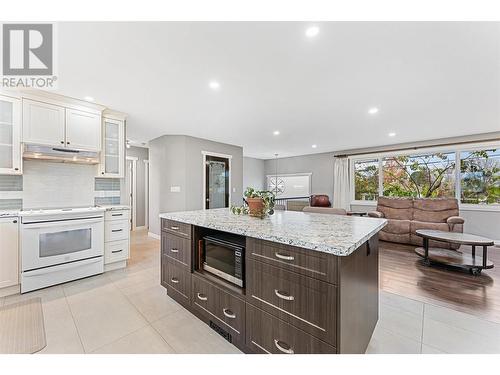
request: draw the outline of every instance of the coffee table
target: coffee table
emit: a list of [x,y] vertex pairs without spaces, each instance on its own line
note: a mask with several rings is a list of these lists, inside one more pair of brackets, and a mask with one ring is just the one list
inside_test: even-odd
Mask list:
[[[487,259],[487,255],[488,247],[494,246],[494,241],[490,239],[470,234],[463,233],[449,232],[434,230],[417,230],[416,234],[423,238],[423,247],[419,247],[415,249],[416,254],[424,258],[424,264],[428,265],[439,264],[457,268],[466,269],[473,275],[479,275],[483,269],[489,269],[494,267],[494,263]],[[456,250],[453,250],[429,247],[429,240],[435,240],[453,244],[467,245],[472,246],[472,255],[466,254]],[[476,246],[482,247],[482,256],[476,255]]]

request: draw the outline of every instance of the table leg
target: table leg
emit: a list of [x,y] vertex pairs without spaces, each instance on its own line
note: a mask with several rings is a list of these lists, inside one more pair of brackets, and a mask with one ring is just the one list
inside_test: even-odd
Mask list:
[[476,248],[475,250],[475,245],[472,245],[472,257],[475,258],[475,254]]
[[424,263],[428,265],[430,263],[428,258],[429,254],[429,240],[428,238],[424,238],[423,240],[424,250]]
[[486,268],[487,262],[487,246],[483,246],[483,268]]

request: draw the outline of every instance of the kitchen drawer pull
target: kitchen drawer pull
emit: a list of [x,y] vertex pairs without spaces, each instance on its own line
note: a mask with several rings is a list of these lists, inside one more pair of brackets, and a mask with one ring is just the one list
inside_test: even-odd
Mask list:
[[118,250],[112,251],[113,254],[122,252],[124,250],[122,249]]
[[[274,338],[274,343],[277,349],[286,354],[294,354],[294,352],[292,348],[287,344],[279,340],[275,339]],[[283,347],[282,344],[284,344],[289,347],[287,348]]]
[[172,283],[177,284],[179,283],[179,280],[177,278],[173,277],[172,276],[171,281]]
[[180,229],[178,226],[171,226],[172,231],[173,230],[177,230],[176,231]]
[[123,216],[123,214],[121,213],[117,214],[112,214],[111,216],[115,217],[118,216]]
[[202,301],[207,301],[208,299],[204,294],[198,293],[197,294],[197,298]]
[[114,229],[116,230],[112,230],[112,232],[120,232],[124,230],[122,229]]
[[289,261],[293,261],[295,258],[293,256],[280,254],[281,253],[276,252],[275,254],[276,258]]
[[173,248],[169,250],[173,253],[177,253],[180,251],[177,249]]
[[223,308],[223,314],[227,317],[233,319],[237,318],[236,317],[236,314],[235,314],[229,309]]
[[283,294],[283,292],[278,291],[280,290],[275,289],[274,291],[276,296],[284,300],[291,301],[295,300],[294,299],[294,296],[289,295],[287,294]]

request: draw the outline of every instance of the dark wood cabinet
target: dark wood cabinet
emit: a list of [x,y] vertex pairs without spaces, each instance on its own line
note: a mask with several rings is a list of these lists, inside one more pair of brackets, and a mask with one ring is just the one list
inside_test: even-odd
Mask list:
[[289,354],[334,354],[337,352],[335,347],[327,344],[311,335],[249,304],[247,304],[246,314],[247,318],[246,320],[247,324],[246,344],[249,349],[256,353]]
[[253,238],[247,238],[246,259],[258,261],[304,275],[335,284],[337,283],[337,257],[325,253],[303,249],[296,247]]
[[191,243],[190,239],[185,238],[178,235],[174,235],[168,232],[162,232],[161,250],[163,256],[166,256],[172,260],[184,266],[189,269],[191,269]]
[[336,337],[337,293],[336,286],[325,282],[259,262],[249,261],[247,265],[247,301],[257,307],[335,346]]
[[214,230],[163,219],[161,242],[161,282],[170,296],[206,323],[227,340],[244,352],[285,354],[290,353],[364,353],[378,319],[378,235],[373,236],[368,242],[361,245],[349,256],[339,256],[246,237],[245,278],[245,288],[240,288],[212,274],[203,273],[198,252],[202,237]]

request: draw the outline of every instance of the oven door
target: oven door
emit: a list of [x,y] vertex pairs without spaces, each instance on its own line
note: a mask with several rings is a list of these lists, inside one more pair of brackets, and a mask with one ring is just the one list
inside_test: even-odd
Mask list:
[[51,222],[25,223],[22,224],[21,241],[22,271],[26,271],[104,255],[104,222],[102,217],[84,219],[56,221]]
[[204,260],[203,269],[239,286],[243,287],[243,269],[242,258],[244,253],[244,249],[239,247],[220,242],[210,239],[204,239]]

